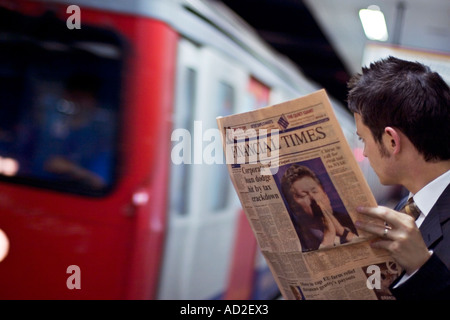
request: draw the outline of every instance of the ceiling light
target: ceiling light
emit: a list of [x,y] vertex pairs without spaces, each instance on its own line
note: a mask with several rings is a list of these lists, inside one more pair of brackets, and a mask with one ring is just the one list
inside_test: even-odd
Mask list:
[[388,39],[388,35],[385,18],[383,13],[378,6],[372,5],[366,9],[362,9],[359,11],[359,15],[366,37],[371,40],[385,41]]

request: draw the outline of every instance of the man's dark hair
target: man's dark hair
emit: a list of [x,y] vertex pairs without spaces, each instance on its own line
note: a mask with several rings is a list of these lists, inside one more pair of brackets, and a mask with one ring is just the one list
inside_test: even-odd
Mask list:
[[405,61],[391,56],[387,58],[370,64],[369,68],[362,68],[362,74],[356,74],[349,80],[348,107],[352,112],[360,114],[363,122],[370,130],[375,140],[380,144],[385,127],[390,126],[398,129],[404,133],[423,156],[426,161],[435,160],[450,160],[450,90],[448,86],[438,73],[431,71],[429,67],[417,62]]

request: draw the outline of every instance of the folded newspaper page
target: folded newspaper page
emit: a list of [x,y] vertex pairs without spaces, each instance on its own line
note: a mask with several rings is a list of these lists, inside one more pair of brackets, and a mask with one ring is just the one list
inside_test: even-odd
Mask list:
[[372,237],[355,228],[354,221],[368,219],[356,211],[357,206],[376,206],[377,204],[344,136],[325,91],[321,90],[312,94],[276,105],[249,112],[216,118],[221,132],[229,174],[263,254],[284,298],[289,299],[394,299],[388,288],[401,271],[385,251],[369,247]]

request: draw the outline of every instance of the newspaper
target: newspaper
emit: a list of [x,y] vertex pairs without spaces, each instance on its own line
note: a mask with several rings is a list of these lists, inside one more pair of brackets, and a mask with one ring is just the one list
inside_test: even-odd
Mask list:
[[312,94],[276,105],[249,112],[216,118],[221,133],[229,173],[246,215],[263,254],[284,298],[285,299],[395,299],[387,288],[400,272],[399,268],[391,259],[386,251],[369,247],[372,237],[355,228],[354,221],[368,219],[356,211],[357,206],[376,206],[377,204],[344,136],[325,91],[321,90]]

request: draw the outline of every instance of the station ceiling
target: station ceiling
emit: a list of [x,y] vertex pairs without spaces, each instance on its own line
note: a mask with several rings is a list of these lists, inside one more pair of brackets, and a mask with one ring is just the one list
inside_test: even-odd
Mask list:
[[261,37],[281,53],[287,56],[302,70],[305,75],[325,88],[335,98],[345,103],[347,91],[346,84],[352,74],[360,71],[364,49],[368,41],[365,36],[358,14],[359,10],[372,5],[378,5],[385,16],[389,37],[386,43],[435,52],[439,52],[450,55],[450,0],[290,0],[220,0],[234,11],[258,32]]

